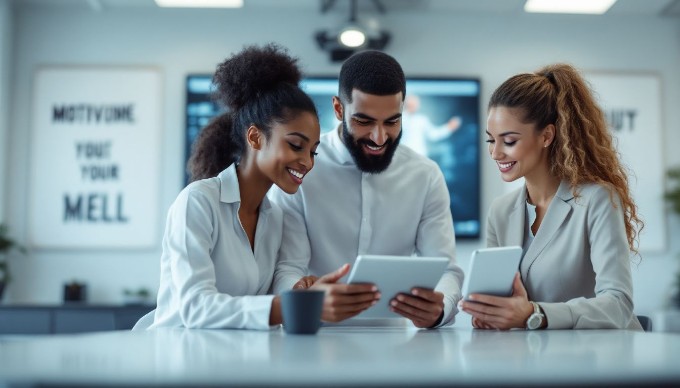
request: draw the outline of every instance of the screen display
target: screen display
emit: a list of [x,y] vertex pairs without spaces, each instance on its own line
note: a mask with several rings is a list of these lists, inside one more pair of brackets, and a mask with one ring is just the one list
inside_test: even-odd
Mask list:
[[[452,212],[456,236],[460,238],[478,238],[480,234],[480,163],[479,130],[480,83],[478,79],[456,78],[408,78],[402,120],[402,138],[401,143],[428,157],[437,163],[442,171],[450,194]],[[186,137],[186,162],[189,157],[193,142],[200,131],[221,109],[211,98],[211,74],[198,74],[187,76]],[[332,106],[332,97],[338,94],[337,77],[308,77],[301,82],[301,86],[311,97],[317,107],[322,133],[336,129],[340,122],[335,117]]]

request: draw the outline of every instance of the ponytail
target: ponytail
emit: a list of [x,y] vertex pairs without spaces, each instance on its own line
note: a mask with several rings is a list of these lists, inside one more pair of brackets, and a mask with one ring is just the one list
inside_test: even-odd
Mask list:
[[556,131],[555,138],[549,149],[549,165],[551,173],[562,180],[569,182],[575,196],[578,196],[577,185],[592,183],[601,184],[610,190],[612,202],[616,207],[613,195],[618,195],[622,204],[628,243],[631,250],[637,254],[636,243],[639,232],[645,226],[639,216],[628,185],[627,170],[621,162],[617,152],[603,112],[599,106],[587,82],[573,66],[566,64],[553,64],[545,67],[534,73],[516,75],[504,82],[493,94],[489,103],[489,108],[500,106],[519,109],[523,115],[523,122],[535,124],[536,131],[543,130],[548,124],[554,124]]
[[621,162],[603,111],[598,104],[589,85],[574,67],[562,64],[545,67],[537,72],[555,84],[556,94],[555,106],[557,110],[556,131],[556,144],[551,150],[552,171],[559,177],[568,181],[573,187],[582,183],[597,183],[609,188],[612,203],[616,206],[613,196],[615,194],[620,198],[623,209],[627,238],[631,252],[638,253],[636,246],[638,241],[639,232],[644,228],[644,222],[638,217],[638,208],[633,199],[629,187],[628,170]]
[[234,131],[232,115],[229,113],[223,113],[212,120],[199,134],[192,147],[191,156],[187,164],[187,170],[190,182],[198,180],[217,176],[220,172],[236,162],[244,147],[244,139],[238,131]]

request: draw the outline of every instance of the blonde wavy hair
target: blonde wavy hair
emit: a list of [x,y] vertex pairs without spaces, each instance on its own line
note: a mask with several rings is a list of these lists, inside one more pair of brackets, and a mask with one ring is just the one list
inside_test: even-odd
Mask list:
[[580,196],[577,190],[578,184],[595,183],[603,185],[609,189],[612,206],[617,207],[612,194],[617,193],[623,208],[626,232],[629,248],[633,252],[638,255],[639,233],[644,227],[644,223],[639,216],[637,207],[632,198],[628,184],[627,170],[621,162],[613,143],[613,139],[607,124],[604,113],[597,103],[588,83],[573,66],[566,64],[554,64],[542,68],[533,73],[515,75],[503,83],[493,94],[489,102],[488,109],[499,106],[511,108],[518,108],[524,113],[524,123],[535,123],[538,131],[553,123],[557,133],[549,151],[550,170],[552,174],[570,183],[574,196]]

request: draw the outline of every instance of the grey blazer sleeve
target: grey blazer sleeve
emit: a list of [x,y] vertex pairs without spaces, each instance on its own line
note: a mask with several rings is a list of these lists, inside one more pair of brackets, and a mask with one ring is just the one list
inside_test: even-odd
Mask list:
[[[566,227],[574,238],[580,234],[584,238],[575,238],[574,243],[579,243],[569,250],[575,253],[582,249],[590,258],[593,274],[584,273],[580,275],[586,278],[594,276],[594,297],[585,297],[591,290],[582,289],[584,297],[577,297],[563,303],[555,302],[539,302],[545,312],[548,320],[548,329],[564,329],[568,328],[581,329],[629,328],[636,329],[640,326],[633,314],[632,283],[630,268],[630,253],[626,236],[622,207],[618,196],[613,195],[613,204],[607,189],[596,185],[592,190],[584,189],[582,198],[578,198],[575,202],[576,212],[584,214],[586,230]],[[563,258],[577,260],[577,256]],[[566,248],[569,240],[564,240]],[[558,250],[551,250],[556,255]],[[558,244],[553,248],[559,248]]]

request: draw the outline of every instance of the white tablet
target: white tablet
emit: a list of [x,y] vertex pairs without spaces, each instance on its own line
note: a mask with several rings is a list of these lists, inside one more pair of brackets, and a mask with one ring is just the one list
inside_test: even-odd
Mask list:
[[403,317],[389,310],[389,303],[398,293],[410,293],[411,288],[418,287],[434,289],[444,272],[449,262],[448,258],[442,257],[396,256],[366,255],[360,255],[356,259],[348,278],[347,283],[374,283],[381,294],[381,298],[378,303],[356,316],[356,318],[400,318]]
[[522,254],[522,248],[518,246],[510,246],[508,247],[502,247],[486,248],[475,250],[472,255],[468,272],[465,275],[465,279],[463,289],[463,296],[467,301],[469,294],[483,294],[499,296],[511,296],[512,285],[515,274],[518,270]]

